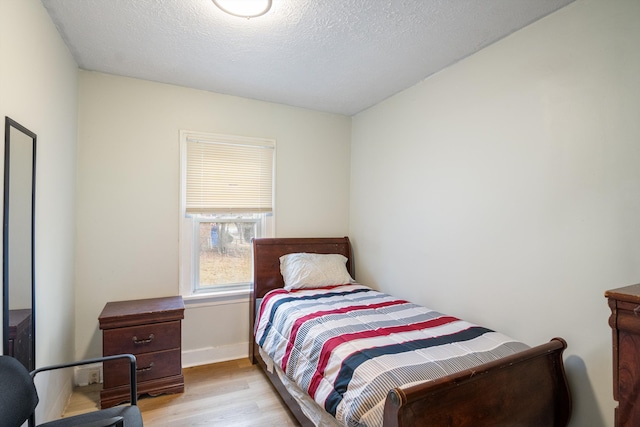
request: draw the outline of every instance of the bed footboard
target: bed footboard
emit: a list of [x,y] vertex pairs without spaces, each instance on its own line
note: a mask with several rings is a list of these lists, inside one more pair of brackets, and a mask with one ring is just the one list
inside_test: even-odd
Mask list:
[[429,382],[402,389],[396,388],[390,391],[385,401],[384,416],[384,427],[437,426],[566,426],[571,416],[571,400],[563,363],[562,354],[567,344],[562,338],[554,338],[550,342],[490,363]]

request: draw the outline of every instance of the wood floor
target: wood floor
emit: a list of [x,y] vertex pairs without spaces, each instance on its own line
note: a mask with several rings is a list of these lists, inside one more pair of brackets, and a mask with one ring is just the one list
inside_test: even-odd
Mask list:
[[[145,426],[284,426],[295,426],[299,425],[271,386],[268,380],[257,365],[251,365],[248,359],[233,361],[184,369],[185,389],[184,394],[163,395],[155,397],[143,397],[139,399],[138,404],[141,410]],[[97,410],[101,385],[92,385],[75,389],[63,416]]]

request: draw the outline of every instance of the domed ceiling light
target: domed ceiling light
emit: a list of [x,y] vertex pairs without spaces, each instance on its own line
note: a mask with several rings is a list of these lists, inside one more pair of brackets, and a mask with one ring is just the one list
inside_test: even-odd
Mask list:
[[269,11],[272,4],[272,0],[212,0],[215,5],[226,13],[236,16],[246,18],[254,18],[263,15]]

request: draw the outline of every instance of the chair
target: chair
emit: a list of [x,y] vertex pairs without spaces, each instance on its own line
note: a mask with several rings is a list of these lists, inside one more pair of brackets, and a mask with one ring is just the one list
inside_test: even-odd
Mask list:
[[34,412],[39,400],[33,378],[40,372],[102,362],[113,359],[128,358],[130,362],[130,379],[131,405],[123,405],[40,424],[39,427],[67,427],[72,426],[95,427],[136,427],[143,426],[141,414],[137,405],[136,372],[136,361],[135,356],[128,354],[119,355],[90,359],[64,364],[54,365],[40,368],[29,373],[23,365],[15,358],[8,356],[0,356],[0,424],[4,427],[19,427],[28,420],[28,427],[36,427]]

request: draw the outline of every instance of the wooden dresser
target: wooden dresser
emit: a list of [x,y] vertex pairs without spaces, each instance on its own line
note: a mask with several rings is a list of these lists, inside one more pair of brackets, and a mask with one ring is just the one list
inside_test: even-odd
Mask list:
[[8,342],[9,344],[8,355],[18,359],[24,365],[26,369],[30,371],[34,369],[34,362],[32,358],[32,338],[31,309],[19,309],[17,310],[9,310],[9,331]]
[[[99,317],[99,324],[103,334],[103,356],[127,353],[135,354],[137,361],[137,390],[139,395],[145,394],[156,395],[167,393],[179,393],[184,391],[184,380],[181,363],[181,321],[184,317],[184,304],[181,296],[114,302],[107,303]],[[129,400],[128,371],[126,359],[103,363],[104,381],[100,397],[102,408],[107,408]]]
[[619,403],[615,411],[615,423],[616,427],[627,426],[640,426],[640,284],[610,290],[605,292],[612,313],[609,319],[609,323],[612,329],[613,339],[613,398]]

